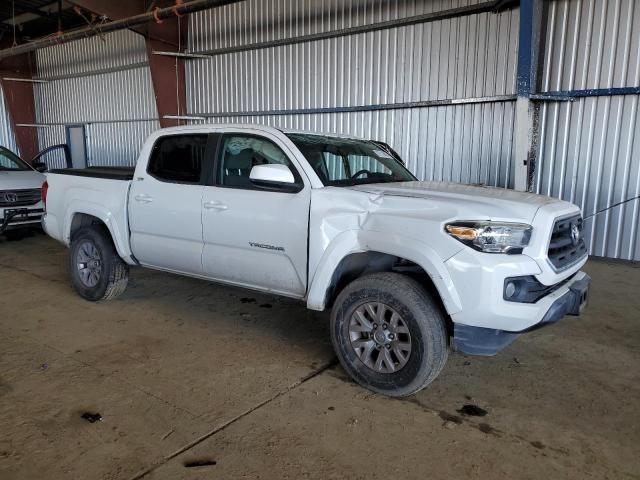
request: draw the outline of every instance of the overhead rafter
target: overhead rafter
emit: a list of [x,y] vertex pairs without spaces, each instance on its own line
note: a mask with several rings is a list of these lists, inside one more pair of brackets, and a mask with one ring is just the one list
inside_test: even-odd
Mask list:
[[[0,50],[0,59],[34,51],[41,48],[60,44],[97,35],[124,29],[131,29],[147,24],[199,11],[238,2],[238,0],[192,0],[179,5],[163,8],[157,8],[152,11],[125,16],[117,20],[74,30],[57,35],[42,38],[10,48]],[[79,5],[91,11],[109,11],[108,6],[111,5],[111,10],[122,11],[121,8],[129,8],[130,3],[134,5],[139,2],[108,2],[104,0],[74,0],[74,4]],[[107,4],[101,9],[97,7],[89,8],[94,4]]]
[[29,13],[38,16],[47,18],[51,16],[49,13],[38,8],[33,8],[20,6],[20,4],[19,3],[16,7],[16,13]]
[[[156,6],[159,2],[149,2],[142,0],[115,2],[111,0],[66,0],[81,12],[90,12],[100,19],[110,19],[111,21],[101,23],[43,38],[0,51],[0,60],[42,48],[119,30],[130,29],[144,36],[158,114],[161,127],[166,127],[180,125],[185,120],[186,108],[186,93],[184,59],[180,57],[187,45],[188,24],[186,14],[237,2],[241,0],[192,0],[170,6]],[[163,55],[153,55],[157,51]]]
[[0,4],[0,34],[6,35],[16,27],[19,38],[19,43],[25,43],[33,39],[56,33],[61,30],[67,30],[83,26],[84,21],[71,9],[71,5],[65,1],[53,0],[15,0],[15,11],[13,7],[14,0],[2,0]]

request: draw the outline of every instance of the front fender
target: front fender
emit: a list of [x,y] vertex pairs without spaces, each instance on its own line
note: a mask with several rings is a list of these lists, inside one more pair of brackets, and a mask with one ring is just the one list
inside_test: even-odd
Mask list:
[[66,245],[70,245],[71,241],[71,232],[74,216],[78,214],[86,214],[97,218],[103,222],[109,231],[114,243],[118,255],[128,263],[133,263],[131,248],[126,240],[128,238],[123,231],[113,213],[99,204],[84,200],[75,200],[70,202],[66,211],[64,219],[63,228],[64,235],[63,240]]
[[345,257],[351,254],[369,251],[374,251],[400,257],[415,263],[425,270],[432,280],[439,294],[448,313],[453,314],[459,312],[462,307],[458,293],[445,266],[444,262],[436,252],[426,244],[417,240],[391,233],[366,230],[347,230],[336,236],[324,251],[310,285],[307,297],[307,308],[314,310],[324,310],[326,305],[326,294],[330,286],[334,271]]

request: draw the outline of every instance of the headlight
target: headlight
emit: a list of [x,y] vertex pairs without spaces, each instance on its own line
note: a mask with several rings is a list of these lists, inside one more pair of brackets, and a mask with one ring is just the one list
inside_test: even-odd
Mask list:
[[447,233],[466,245],[479,251],[490,253],[500,253],[515,254],[522,253],[524,247],[528,245],[532,229],[530,225],[518,223],[462,221],[448,224],[444,227]]

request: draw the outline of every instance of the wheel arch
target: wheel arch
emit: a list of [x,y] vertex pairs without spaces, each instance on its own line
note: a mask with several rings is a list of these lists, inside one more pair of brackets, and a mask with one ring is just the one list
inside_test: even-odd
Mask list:
[[83,227],[93,225],[101,225],[107,228],[106,224],[99,218],[95,216],[84,213],[77,212],[72,216],[68,237],[71,242],[75,234]]
[[110,214],[98,206],[90,203],[86,203],[80,206],[71,205],[65,219],[64,236],[64,240],[67,245],[70,245],[74,235],[81,227],[92,225],[103,225],[107,230],[119,256],[126,262],[130,264],[134,264],[129,245],[124,243],[123,237],[117,226],[116,222],[112,221]]
[[388,271],[408,274],[417,277],[426,288],[433,291],[448,314],[452,314],[461,310],[461,301],[443,261],[437,253],[426,244],[407,238],[400,238],[396,235],[386,235],[381,232],[351,232],[342,233],[328,246],[319,262],[314,276],[311,282],[307,299],[307,307],[314,310],[323,310],[330,306],[341,289],[352,280],[366,274]]

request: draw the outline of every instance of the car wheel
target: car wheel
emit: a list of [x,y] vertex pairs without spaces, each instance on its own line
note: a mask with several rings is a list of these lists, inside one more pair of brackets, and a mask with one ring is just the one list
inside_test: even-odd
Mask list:
[[359,278],[348,285],[337,297],[331,315],[331,335],[334,348],[343,367],[352,378],[362,386],[378,393],[396,397],[408,396],[417,392],[433,381],[445,365],[448,355],[447,334],[444,314],[436,301],[418,282],[406,276],[395,273],[378,273]]
[[70,254],[70,268],[72,285],[79,295],[90,301],[110,300],[122,294],[126,288],[128,281],[129,266],[118,256],[109,233],[105,227],[97,225],[80,228],[73,237]]

